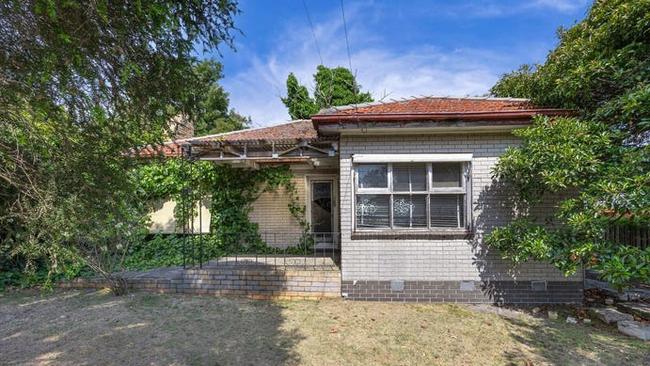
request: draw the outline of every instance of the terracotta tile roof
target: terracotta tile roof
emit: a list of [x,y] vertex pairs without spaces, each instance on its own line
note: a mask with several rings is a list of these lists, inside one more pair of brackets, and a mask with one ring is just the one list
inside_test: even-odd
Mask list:
[[260,141],[274,141],[297,140],[303,139],[307,140],[316,139],[318,135],[312,124],[311,120],[297,120],[292,122],[266,127],[262,127],[229,132],[220,134],[197,137],[190,139],[186,141],[222,141],[227,142]]
[[188,143],[200,144],[204,142],[220,141],[221,142],[285,142],[301,140],[314,140],[318,138],[318,135],[311,121],[312,120],[298,120],[273,126],[247,129],[212,135],[201,136],[190,138],[170,141],[158,147],[147,147],[139,151],[139,156],[146,157],[151,157],[160,155],[169,156],[180,156],[181,150],[181,145]]
[[554,114],[565,113],[569,111],[536,106],[526,99],[503,98],[465,97],[419,97],[399,101],[377,102],[329,108],[321,111],[312,117],[313,123],[336,123],[348,121],[362,121],[366,120],[389,121],[432,120],[448,120],[455,119],[459,120],[514,119],[529,119],[536,114]]
[[517,110],[522,110],[534,108],[528,99],[483,98],[463,98],[441,97],[423,97],[399,101],[367,103],[356,107],[352,106],[334,107],[320,112],[319,114],[379,114],[396,113],[403,114],[453,112],[467,112]]

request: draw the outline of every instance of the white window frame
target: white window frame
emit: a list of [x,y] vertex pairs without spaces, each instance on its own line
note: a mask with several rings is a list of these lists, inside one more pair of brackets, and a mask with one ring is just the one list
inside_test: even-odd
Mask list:
[[[353,156],[352,174],[353,174],[352,216],[354,232],[395,232],[399,231],[416,232],[466,232],[472,229],[472,217],[471,166],[472,154],[362,154]],[[431,227],[431,218],[430,195],[445,195],[443,194],[464,195],[463,219],[464,227]],[[357,212],[356,202],[358,195],[389,195],[389,227],[383,228],[374,228],[358,227],[356,222]],[[427,227],[395,227],[393,215],[393,195],[426,195],[426,207]],[[424,163],[427,171],[426,189],[423,191],[393,192],[393,164],[401,164],[403,163]],[[359,188],[357,167],[362,164],[387,164],[387,177],[388,183],[386,188]],[[434,163],[462,163],[462,171],[461,187],[433,187],[433,167]]]

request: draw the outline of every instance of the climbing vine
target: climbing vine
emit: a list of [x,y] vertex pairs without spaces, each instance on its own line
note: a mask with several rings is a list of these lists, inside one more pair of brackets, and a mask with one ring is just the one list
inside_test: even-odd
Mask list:
[[210,234],[207,239],[210,247],[218,249],[218,253],[210,252],[205,254],[214,255],[233,253],[273,253],[276,249],[267,245],[260,235],[258,225],[249,220],[249,214],[253,208],[252,204],[264,193],[284,189],[289,199],[288,210],[300,226],[303,233],[302,237],[295,251],[301,251],[313,244],[309,234],[310,228],[305,214],[306,208],[300,202],[297,189],[292,180],[293,175],[288,166],[270,167],[263,167],[259,169],[235,168],[228,165],[219,165],[204,161],[190,163],[181,159],[171,159],[166,161],[150,163],[143,166],[136,173],[143,199],[151,201],[158,199],[171,199],[177,202],[175,210],[175,219],[179,226],[188,221],[193,212],[191,203],[210,201]]

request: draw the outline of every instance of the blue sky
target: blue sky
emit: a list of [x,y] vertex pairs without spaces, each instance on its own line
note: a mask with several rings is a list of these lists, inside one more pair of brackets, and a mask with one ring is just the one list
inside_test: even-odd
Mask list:
[[[364,90],[372,92],[374,98],[387,100],[418,95],[445,95],[460,96],[485,94],[501,74],[516,68],[519,64],[542,62],[556,43],[555,30],[560,26],[570,26],[584,17],[590,4],[590,0],[531,0],[509,1],[488,0],[426,1],[361,1],[343,0],[349,37],[352,68]],[[321,59],[326,66],[349,66],[340,0],[304,0],[312,20],[320,52],[319,56],[302,0],[282,0],[268,1],[240,0],[241,13],[236,19],[236,25],[244,34],[236,36],[235,51],[222,48],[222,59],[216,54],[205,54],[206,58],[213,57],[223,62],[225,77],[221,83],[230,94],[231,106],[241,113],[252,117],[254,126],[272,125],[290,119],[280,98],[285,92],[285,81],[289,72],[294,72],[300,81],[311,89],[313,85],[312,76]]]

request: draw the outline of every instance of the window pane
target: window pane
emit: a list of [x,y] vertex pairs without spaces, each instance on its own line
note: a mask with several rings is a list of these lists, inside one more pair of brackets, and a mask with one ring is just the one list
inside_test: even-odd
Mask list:
[[382,228],[389,227],[389,205],[390,195],[356,195],[356,223],[357,227],[374,228]]
[[393,198],[393,225],[396,227],[427,227],[426,216],[426,195],[395,195]]
[[430,202],[431,227],[464,227],[464,215],[465,195],[430,195]]
[[393,164],[393,190],[402,192],[415,191],[426,191],[426,164]]
[[432,184],[434,188],[439,187],[462,187],[462,163],[433,163],[432,166],[433,181]]
[[365,165],[358,165],[357,168],[358,180],[359,188],[388,188],[387,169],[387,164],[367,164]]

